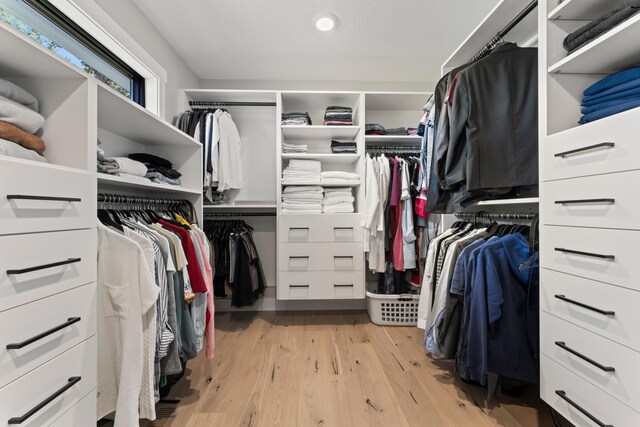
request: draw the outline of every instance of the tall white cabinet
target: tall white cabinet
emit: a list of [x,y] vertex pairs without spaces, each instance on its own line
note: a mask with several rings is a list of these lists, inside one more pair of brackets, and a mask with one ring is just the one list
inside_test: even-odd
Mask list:
[[640,109],[635,109],[591,123],[579,126],[582,91],[608,74],[637,66],[640,50],[636,39],[640,29],[640,15],[636,15],[610,31],[567,56],[561,44],[565,36],[623,1],[615,1],[545,0],[539,4],[540,46],[540,155],[541,289],[540,299],[541,397],[576,426],[610,425],[621,426],[640,426],[640,313],[640,288],[637,271],[640,236],[640,207],[634,186],[638,181],[640,165],[640,148],[636,140]]

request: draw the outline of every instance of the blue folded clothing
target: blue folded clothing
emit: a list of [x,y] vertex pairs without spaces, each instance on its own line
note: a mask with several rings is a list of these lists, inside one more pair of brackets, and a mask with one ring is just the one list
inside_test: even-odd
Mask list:
[[588,114],[584,114],[580,120],[578,124],[583,124],[591,122],[607,117],[629,110],[635,108],[640,107],[640,99],[634,99],[634,100],[622,102],[616,105],[593,112]]
[[588,114],[605,109],[619,105],[626,102],[632,102],[630,101],[640,100],[640,95],[636,95],[630,97],[617,100],[606,101],[596,104],[592,106],[587,106],[582,108],[581,111],[582,114]]
[[587,107],[602,103],[608,101],[621,100],[627,98],[638,96],[640,95],[640,81],[638,86],[621,91],[614,91],[614,89],[610,89],[603,93],[595,96],[591,96],[583,98],[582,103],[582,107]]
[[582,94],[586,97],[595,95],[608,89],[611,89],[634,80],[640,79],[640,67],[636,67],[609,75],[595,83],[585,90]]

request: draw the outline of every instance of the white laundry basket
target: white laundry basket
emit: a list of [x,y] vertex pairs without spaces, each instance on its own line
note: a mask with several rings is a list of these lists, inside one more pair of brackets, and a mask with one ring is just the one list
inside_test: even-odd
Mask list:
[[417,326],[418,312],[419,295],[410,294],[394,295],[388,295],[366,292],[367,306],[368,313],[372,322],[377,325],[386,326]]

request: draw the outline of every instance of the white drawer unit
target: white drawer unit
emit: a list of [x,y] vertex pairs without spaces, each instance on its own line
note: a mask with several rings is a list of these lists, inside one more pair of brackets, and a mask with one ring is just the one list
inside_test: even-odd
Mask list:
[[614,398],[586,380],[570,371],[545,355],[541,355],[541,368],[540,389],[541,397],[556,410],[577,427],[609,426],[622,427],[634,427],[640,425],[640,414]]
[[285,243],[303,243],[326,242],[336,243],[347,242],[361,242],[363,238],[362,229],[360,225],[361,214],[321,214],[319,215],[283,215],[279,216],[279,241]]
[[[97,364],[97,339],[94,337],[76,346],[8,385],[0,389],[0,427],[15,425],[38,427],[49,425],[70,409],[84,397],[96,388]],[[87,426],[95,424],[95,412],[91,419],[79,420],[74,426]]]
[[640,198],[636,193],[635,186],[640,180],[640,171],[627,172],[554,181],[541,183],[540,190],[544,196],[541,200],[540,209],[544,224],[589,227],[594,227],[624,229],[640,229],[640,222],[637,217],[640,210]]
[[[540,299],[540,307],[542,311],[546,312],[589,330],[597,334],[640,352],[640,308],[640,292],[635,291],[567,274],[541,268],[540,273],[541,288]],[[546,335],[546,329],[542,329]]]
[[615,398],[629,406],[636,411],[640,411],[640,357],[640,353],[635,351],[546,313],[542,313],[540,319],[540,327],[545,333],[541,336],[540,349],[541,353],[552,359]]
[[[71,427],[89,425],[89,423],[96,418],[97,408],[97,403],[96,390],[94,389],[53,423],[50,427]],[[92,426],[95,422],[94,420],[91,424]]]
[[96,184],[95,177],[87,172],[51,165],[43,165],[0,159],[0,180],[3,184],[0,190],[0,235],[59,230],[68,230],[95,227],[96,221]]
[[591,123],[587,126],[581,126],[544,138],[540,146],[540,180],[544,181],[631,170],[640,169],[640,146],[637,142],[637,137],[634,132],[640,120],[640,112],[636,109]]
[[82,285],[96,281],[96,229],[6,236],[0,237],[0,312],[16,306]]
[[20,327],[3,327],[0,331],[0,388],[96,334],[96,284],[92,283],[27,304],[0,313],[0,325],[20,325]]
[[364,280],[364,271],[335,272],[317,271],[301,272],[281,271],[279,275],[278,292],[278,298],[285,300],[302,300],[341,299],[364,299],[365,295]]
[[638,261],[638,249],[640,245],[640,232],[636,231],[550,226],[542,226],[541,231],[541,265],[546,268],[632,289],[640,290],[640,282],[637,277]]
[[280,244],[279,259],[279,267],[280,271],[362,271],[364,267],[364,257],[362,243],[345,243],[341,244],[319,243],[284,243]]

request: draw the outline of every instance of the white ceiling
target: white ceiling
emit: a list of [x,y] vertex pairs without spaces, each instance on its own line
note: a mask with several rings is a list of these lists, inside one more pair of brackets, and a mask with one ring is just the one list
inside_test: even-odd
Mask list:
[[[414,82],[432,82],[439,79],[441,65],[499,0],[309,0],[193,0],[186,2],[171,0],[133,0],[200,79],[240,80],[308,80]],[[338,17],[338,28],[328,33],[321,33],[314,28],[313,17],[322,12],[330,12]]]

